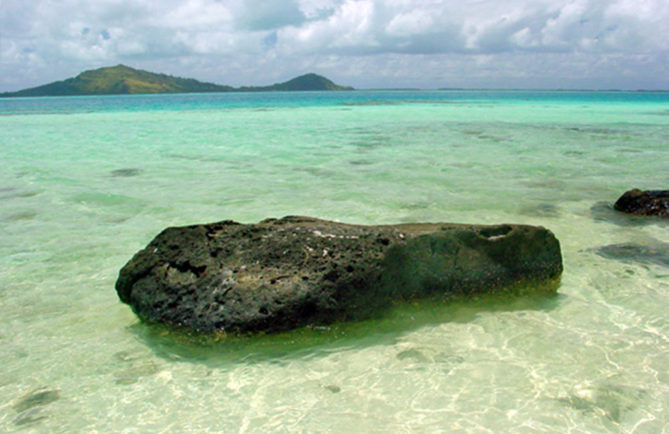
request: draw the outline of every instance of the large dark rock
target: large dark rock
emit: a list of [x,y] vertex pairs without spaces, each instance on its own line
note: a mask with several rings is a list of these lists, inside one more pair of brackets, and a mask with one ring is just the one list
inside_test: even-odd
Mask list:
[[544,228],[518,225],[485,226],[448,224],[412,224],[381,226],[350,225],[304,217],[287,217],[247,225],[226,221],[210,224],[167,228],[129,261],[120,272],[116,287],[120,300],[129,304],[140,318],[202,332],[275,331],[342,320],[361,319],[397,301],[430,296],[447,297],[504,290],[513,287],[547,283],[554,291],[563,268],[559,243],[552,233]]
[[631,214],[643,216],[652,216],[669,217],[669,190],[652,190],[644,191],[637,189],[633,189],[624,193],[614,204],[614,208],[619,211]]

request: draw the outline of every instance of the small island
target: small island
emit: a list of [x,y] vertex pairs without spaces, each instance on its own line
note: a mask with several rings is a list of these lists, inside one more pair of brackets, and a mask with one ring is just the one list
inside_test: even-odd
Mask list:
[[319,91],[352,90],[352,87],[338,85],[325,77],[312,73],[303,75],[282,83],[278,83],[267,86],[246,86],[238,88],[230,86],[198,81],[194,79],[178,77],[136,69],[122,65],[85,71],[74,77],[36,87],[10,92],[1,93],[0,97],[26,97],[59,96],[147,94],[190,93],[225,92],[299,91]]

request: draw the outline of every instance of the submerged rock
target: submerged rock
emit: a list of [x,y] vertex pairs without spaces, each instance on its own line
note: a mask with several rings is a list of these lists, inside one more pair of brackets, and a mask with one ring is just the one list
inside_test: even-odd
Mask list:
[[631,214],[643,216],[652,216],[669,217],[669,190],[652,190],[644,191],[637,189],[633,189],[624,193],[617,201],[614,205],[614,208],[619,211]]
[[449,297],[469,294],[494,292],[521,285],[556,281],[563,270],[559,242],[550,231],[541,227],[510,225],[407,224],[380,226],[351,225],[305,217],[286,217],[247,225],[230,221],[165,229],[121,269],[116,287],[120,300],[129,304],[140,318],[201,332],[277,331],[304,326],[365,318],[394,302],[428,296]]
[[40,406],[44,406],[60,399],[60,394],[58,390],[49,390],[45,388],[42,388],[31,392],[20,399],[13,407],[18,412],[22,412],[31,408]]
[[122,169],[112,170],[111,172],[111,176],[114,177],[132,177],[141,174],[142,170],[137,168],[124,168]]
[[645,264],[656,264],[669,267],[669,243],[664,243],[657,241],[645,245],[630,242],[626,243],[613,244],[600,247],[595,251],[604,258],[618,260],[626,262],[633,262]]

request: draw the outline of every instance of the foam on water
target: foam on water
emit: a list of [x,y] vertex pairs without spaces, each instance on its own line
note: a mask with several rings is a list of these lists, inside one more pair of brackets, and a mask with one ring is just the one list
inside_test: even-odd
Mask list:
[[[600,431],[659,432],[669,429],[669,319],[669,269],[666,264],[669,227],[666,221],[633,219],[611,211],[610,204],[627,188],[666,188],[669,183],[669,98],[666,94],[487,92],[347,92],[331,93],[24,99],[0,100],[0,343],[3,349],[0,366],[0,430],[73,431],[153,430],[391,432],[419,431],[524,432]],[[119,268],[165,226],[232,219],[248,223],[293,213],[364,224],[430,221],[539,224],[553,230],[562,243],[565,270],[558,296],[475,301],[444,306],[427,303],[404,307],[374,320],[239,341],[197,343],[141,323],[117,297],[113,287]]]

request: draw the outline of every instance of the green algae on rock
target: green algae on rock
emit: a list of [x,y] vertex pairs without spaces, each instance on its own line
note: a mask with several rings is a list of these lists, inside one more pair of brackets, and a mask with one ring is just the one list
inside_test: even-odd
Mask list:
[[[520,225],[470,225],[443,223],[429,223],[371,226],[353,225],[304,217],[286,217],[281,219],[268,219],[256,224],[241,224],[230,221],[165,229],[121,269],[116,285],[117,295],[143,319],[203,333],[229,332],[280,331],[304,326],[362,319],[397,302],[429,297],[446,298],[503,291],[522,286],[545,288],[545,282],[557,282],[563,269],[559,241],[546,228]],[[555,291],[557,284],[549,286]]]

